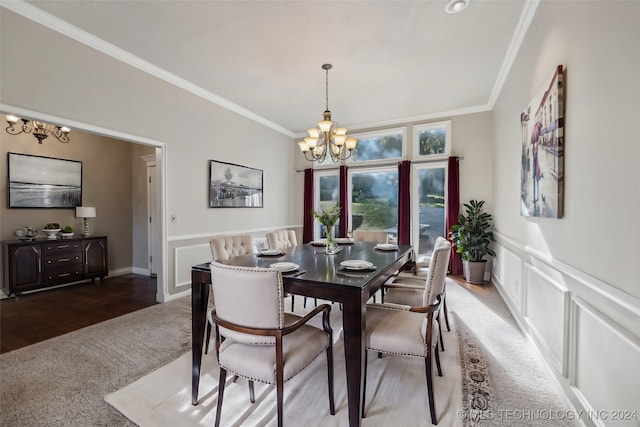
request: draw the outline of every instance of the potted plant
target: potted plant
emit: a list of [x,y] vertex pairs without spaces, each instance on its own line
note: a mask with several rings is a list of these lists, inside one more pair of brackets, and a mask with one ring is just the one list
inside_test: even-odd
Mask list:
[[490,244],[496,240],[491,229],[492,216],[482,210],[486,201],[471,200],[468,204],[464,204],[466,211],[466,216],[461,213],[457,223],[451,227],[451,236],[453,245],[457,253],[460,253],[463,261],[463,269],[466,281],[470,283],[483,283],[487,259],[487,255],[494,257],[496,256],[495,252],[490,248]]

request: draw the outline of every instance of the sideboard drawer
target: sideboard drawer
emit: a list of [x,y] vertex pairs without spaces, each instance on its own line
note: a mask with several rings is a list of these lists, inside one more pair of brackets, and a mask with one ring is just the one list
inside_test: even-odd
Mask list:
[[43,253],[45,256],[48,254],[65,252],[82,251],[82,241],[67,241],[69,242],[61,241],[55,241],[50,243],[45,243],[42,245],[43,249]]
[[58,254],[50,255],[45,257],[44,266],[45,271],[55,268],[61,267],[67,265],[82,264],[82,252],[72,252],[74,253]]
[[69,282],[81,280],[83,277],[83,267],[81,263],[76,265],[45,271],[44,275],[44,279],[45,285],[52,285]]

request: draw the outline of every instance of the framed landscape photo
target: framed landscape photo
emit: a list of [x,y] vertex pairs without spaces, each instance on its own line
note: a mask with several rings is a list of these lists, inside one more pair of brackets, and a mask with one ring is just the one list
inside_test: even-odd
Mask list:
[[8,153],[8,208],[74,208],[82,205],[82,162],[39,156],[14,153]]
[[211,160],[210,159],[209,164],[210,179],[209,202],[209,208],[243,207],[258,208],[263,208],[263,171],[261,170],[235,164]]

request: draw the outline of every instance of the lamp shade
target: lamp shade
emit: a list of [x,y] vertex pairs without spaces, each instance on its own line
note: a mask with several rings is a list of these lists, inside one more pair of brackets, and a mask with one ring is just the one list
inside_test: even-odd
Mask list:
[[91,218],[96,217],[96,209],[95,207],[91,207],[79,206],[81,207],[76,207],[76,217],[79,218]]

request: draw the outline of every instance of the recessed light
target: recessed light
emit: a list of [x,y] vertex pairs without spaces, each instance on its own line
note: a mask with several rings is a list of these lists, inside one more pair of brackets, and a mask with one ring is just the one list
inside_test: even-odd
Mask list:
[[449,14],[453,14],[458,13],[466,9],[469,3],[469,0],[449,0],[445,7],[445,12]]

